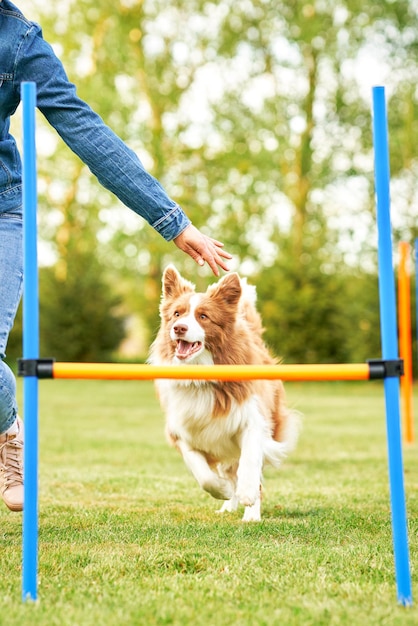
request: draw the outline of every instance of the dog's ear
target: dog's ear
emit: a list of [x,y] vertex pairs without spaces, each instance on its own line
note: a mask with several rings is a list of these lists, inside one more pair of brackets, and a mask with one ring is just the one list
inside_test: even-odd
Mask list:
[[189,292],[193,292],[195,288],[193,284],[182,277],[175,267],[174,265],[168,265],[164,271],[162,279],[163,293],[163,298],[176,297],[183,293]]
[[213,286],[213,290],[211,294],[211,298],[219,298],[229,305],[233,306],[237,305],[242,293],[241,283],[238,274],[234,272],[223,277],[217,284]]

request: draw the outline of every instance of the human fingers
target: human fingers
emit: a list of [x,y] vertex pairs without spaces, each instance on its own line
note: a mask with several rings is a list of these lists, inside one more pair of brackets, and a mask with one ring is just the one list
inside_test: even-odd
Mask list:
[[230,253],[223,249],[223,243],[213,239],[213,238],[205,236],[205,242],[206,244],[204,248],[200,250],[201,256],[208,264],[216,276],[219,276],[219,272],[218,267],[222,268],[225,272],[230,270],[225,260],[233,259]]
[[219,276],[218,266],[226,271],[230,270],[223,259],[232,259],[231,255],[223,249],[223,243],[202,233],[191,224],[178,237],[174,239],[174,243],[184,252],[193,258],[201,267],[206,261],[213,272],[216,276]]

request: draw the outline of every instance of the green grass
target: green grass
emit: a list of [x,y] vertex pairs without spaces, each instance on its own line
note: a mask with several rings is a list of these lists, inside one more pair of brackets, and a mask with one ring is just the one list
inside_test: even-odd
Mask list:
[[[168,624],[201,626],[386,625],[406,626],[418,623],[418,609],[398,606],[396,599],[388,486],[383,388],[381,383],[287,384],[289,402],[304,413],[304,426],[299,446],[280,471],[266,470],[262,523],[242,524],[240,512],[219,517],[215,511],[221,504],[200,490],[186,470],[179,455],[165,443],[163,419],[150,382],[40,381],[40,504],[39,527],[39,602],[21,602],[21,516],[0,507],[1,550],[0,555],[0,626],[147,626]],[[413,575],[417,556],[418,506],[418,458],[416,445],[404,449],[410,548]],[[414,578],[414,600],[418,596]]]

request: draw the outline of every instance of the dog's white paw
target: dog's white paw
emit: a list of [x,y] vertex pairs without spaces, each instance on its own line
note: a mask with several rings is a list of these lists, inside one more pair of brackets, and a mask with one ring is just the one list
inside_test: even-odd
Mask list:
[[239,502],[246,507],[250,507],[253,506],[256,500],[256,498],[248,495],[246,494],[239,496]]
[[251,506],[245,507],[244,515],[242,519],[243,522],[255,522],[261,521],[261,501],[260,497],[257,497],[256,502]]
[[234,488],[233,483],[225,479],[219,478],[215,478],[217,479],[207,480],[202,484],[202,488],[215,498],[223,500],[229,500],[233,498],[234,494]]
[[252,486],[248,485],[243,487],[238,486],[237,490],[236,495],[240,504],[244,505],[246,507],[250,507],[254,505],[260,496],[260,485]]
[[232,498],[224,502],[222,506],[217,512],[217,513],[221,514],[225,512],[229,512],[228,513],[236,511],[238,507],[238,500],[235,495]]

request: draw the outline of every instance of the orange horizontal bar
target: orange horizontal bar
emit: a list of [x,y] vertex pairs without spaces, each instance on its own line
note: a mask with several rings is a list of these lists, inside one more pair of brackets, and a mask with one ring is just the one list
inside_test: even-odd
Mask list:
[[203,365],[159,366],[139,364],[83,363],[53,362],[53,378],[70,379],[94,379],[129,380],[179,379],[221,380],[280,379],[286,381],[317,381],[368,380],[370,376],[370,369],[368,364],[328,364],[244,365],[219,365],[207,366]]

